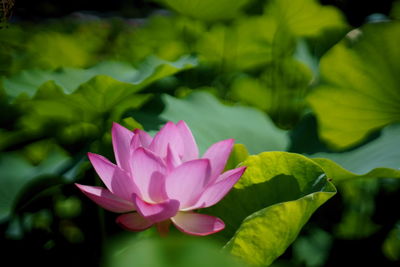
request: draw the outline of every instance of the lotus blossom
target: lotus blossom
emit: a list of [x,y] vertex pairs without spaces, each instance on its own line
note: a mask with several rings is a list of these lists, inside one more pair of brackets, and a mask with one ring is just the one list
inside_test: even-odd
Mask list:
[[167,233],[171,222],[181,231],[188,234],[201,236],[211,234],[222,230],[225,226],[223,221],[217,217],[193,212],[195,210],[212,206],[223,198],[243,174],[246,167],[240,167],[222,173],[232,149],[234,140],[228,139],[215,143],[199,158],[198,148],[190,129],[184,121],[180,121],[176,124],[169,122],[153,137],[144,131],[139,129],[131,131],[116,123],[112,126],[112,140],[116,163],[115,165],[101,155],[88,153],[90,161],[106,188],[76,184],[83,193],[100,206],[107,210],[118,213],[123,213],[115,221],[124,228],[133,231],[141,231],[155,225],[162,235]]

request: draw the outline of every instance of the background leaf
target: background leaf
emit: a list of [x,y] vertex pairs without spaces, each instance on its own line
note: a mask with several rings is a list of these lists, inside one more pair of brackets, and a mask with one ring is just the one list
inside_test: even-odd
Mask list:
[[0,221],[6,220],[10,214],[15,204],[15,202],[21,191],[25,186],[36,178],[43,175],[53,174],[59,170],[68,162],[69,158],[65,154],[58,150],[54,150],[40,165],[34,166],[22,157],[17,154],[11,154],[6,156],[5,154],[0,155]]
[[185,120],[193,132],[200,149],[203,153],[212,144],[221,140],[230,138],[234,138],[237,143],[244,144],[251,154],[257,153],[268,150],[285,150],[288,144],[288,137],[285,131],[278,129],[267,116],[253,108],[238,106],[229,106],[221,104],[216,98],[209,94],[204,92],[194,92],[185,99],[179,99],[166,95],[162,97],[166,107],[160,116],[163,120],[176,122],[180,120]]
[[382,132],[381,136],[370,142],[360,147],[348,152],[336,153],[317,153],[312,155],[314,161],[322,167],[330,179],[333,178],[334,183],[356,178],[400,178],[400,137],[400,124],[397,124],[386,127]]
[[64,93],[69,94],[73,92],[83,83],[98,75],[107,75],[119,81],[133,84],[138,90],[144,87],[154,81],[174,74],[179,71],[192,67],[196,64],[196,58],[185,56],[174,62],[170,62],[159,59],[155,57],[151,57],[144,61],[137,70],[129,63],[106,61],[88,69],[81,69],[65,68],[56,71],[34,70],[30,70],[24,71],[9,78],[4,80],[4,88],[7,94],[12,97],[16,97],[22,93],[26,93],[30,96],[34,95],[38,87],[48,81],[53,81],[62,88]]
[[320,136],[333,148],[340,149],[346,148],[359,143],[372,132],[388,124],[400,121],[400,95],[398,91],[400,83],[399,77],[400,67],[397,63],[400,59],[400,53],[394,40],[400,36],[400,22],[387,22],[366,25],[349,33],[347,38],[338,44],[321,59],[321,67],[322,83],[309,95],[308,100],[318,119]]
[[217,1],[209,0],[158,0],[164,3],[171,8],[180,13],[187,16],[204,20],[209,21],[217,20],[234,18],[246,4],[252,0],[236,0],[238,1],[222,0]]
[[319,35],[325,31],[340,28],[346,28],[347,26],[344,18],[340,11],[331,6],[323,6],[316,0],[271,0],[266,3],[265,12],[274,17],[283,24],[290,30],[290,32],[297,36],[310,36],[308,37]]

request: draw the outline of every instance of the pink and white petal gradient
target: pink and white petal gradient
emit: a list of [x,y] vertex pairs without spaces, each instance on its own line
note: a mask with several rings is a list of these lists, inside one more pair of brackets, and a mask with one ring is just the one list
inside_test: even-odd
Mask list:
[[114,152],[116,160],[118,166],[127,171],[131,170],[130,169],[129,167],[130,147],[131,140],[135,134],[131,131],[130,131],[124,127],[116,123],[113,123],[112,132],[112,140]]
[[224,222],[216,217],[192,212],[195,210],[208,207],[216,204],[226,195],[245,172],[246,167],[241,167],[223,172],[234,143],[233,139],[223,140],[214,144],[200,158],[198,147],[191,131],[183,120],[176,123],[168,122],[153,138],[144,131],[138,129],[131,131],[116,123],[112,126],[112,139],[116,163],[112,163],[102,156],[88,152],[90,161],[103,182],[106,188],[76,184],[79,189],[88,197],[103,208],[116,213],[126,213],[119,216],[116,221],[123,228],[133,231],[142,231],[156,224],[161,235],[166,235],[171,222],[182,232],[192,235],[202,236],[212,234],[224,229]]
[[166,167],[162,159],[152,152],[142,147],[138,147],[133,153],[130,162],[132,170],[135,170],[131,173],[134,182],[137,186],[139,190],[138,195],[145,201],[151,203],[157,203],[158,201],[162,201],[166,199],[165,185],[165,181]]
[[188,234],[200,236],[204,236],[218,232],[224,229],[225,225],[223,221],[216,217],[208,215],[195,213],[191,212],[180,212],[175,216],[171,218],[174,225],[181,231]]
[[177,124],[177,128],[180,134],[184,148],[182,159],[183,161],[187,161],[195,159],[197,159],[199,154],[197,145],[192,133],[186,123],[180,120]]
[[117,224],[129,231],[142,231],[147,229],[153,225],[154,224],[137,213],[135,212],[133,213],[128,213],[118,216],[116,220]]
[[224,169],[228,159],[233,147],[234,141],[233,139],[228,139],[216,143],[211,146],[205,153],[202,157],[209,159],[211,164],[211,173],[210,182],[214,181],[222,172]]
[[117,213],[121,213],[130,212],[135,210],[135,205],[131,202],[125,200],[113,194],[108,190],[101,187],[92,186],[88,186],[76,184],[79,189],[88,197],[97,204],[107,210]]
[[205,159],[199,159],[186,162],[176,168],[167,176],[165,185],[168,197],[174,199],[180,200],[180,209],[184,208],[193,204],[202,193],[209,177],[210,169],[210,165],[209,160]]

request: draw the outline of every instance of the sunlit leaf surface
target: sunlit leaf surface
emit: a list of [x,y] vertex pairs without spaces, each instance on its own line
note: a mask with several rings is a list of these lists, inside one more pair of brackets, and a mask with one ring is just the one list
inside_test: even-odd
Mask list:
[[288,246],[294,241],[300,230],[316,209],[324,203],[335,194],[336,190],[334,186],[328,182],[322,168],[310,160],[300,155],[284,152],[265,152],[258,155],[251,156],[240,165],[247,166],[246,172],[238,183],[225,199],[215,206],[210,208],[206,211],[219,216],[226,222],[227,228],[219,235],[222,240],[230,240],[224,248],[232,254],[250,263],[258,265],[268,265],[285,251]]
[[308,101],[318,117],[321,137],[334,148],[341,149],[359,143],[372,132],[391,123],[400,121],[400,96],[399,91],[400,81],[398,73],[400,73],[400,54],[397,44],[393,39],[400,37],[400,22],[387,22],[385,23],[369,24],[349,33],[346,39],[338,44],[321,59],[321,67],[322,83],[310,94]]

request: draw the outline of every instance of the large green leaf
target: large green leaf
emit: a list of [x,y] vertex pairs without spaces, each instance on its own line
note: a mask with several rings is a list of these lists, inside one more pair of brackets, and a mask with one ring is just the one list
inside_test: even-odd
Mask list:
[[314,161],[322,167],[328,176],[335,182],[345,181],[349,179],[360,178],[400,178],[400,137],[400,124],[397,124],[386,127],[382,132],[381,136],[370,142],[358,148],[348,152],[338,153],[317,153],[312,155]]
[[303,36],[312,37],[320,34],[324,31],[338,29],[347,27],[344,16],[340,12],[339,10],[332,6],[323,6],[316,0],[271,0],[267,2],[265,9],[266,14],[274,17],[292,33],[297,36]]
[[[296,39],[301,38],[317,38],[321,37],[323,33],[334,32],[333,36],[337,36],[335,32],[344,32],[347,28],[344,18],[338,10],[333,7],[319,5],[316,0],[272,0],[267,2],[264,14],[244,17],[238,17],[233,23],[228,25],[220,24],[214,24],[209,31],[204,33],[197,45],[197,49],[199,56],[205,63],[217,65],[217,67],[224,69],[236,69],[245,70],[261,66],[274,60],[280,61],[283,57],[287,56],[292,57],[296,46]],[[314,45],[319,47],[323,41],[319,41]],[[330,35],[328,41],[332,42]]]
[[27,62],[32,62],[31,64],[40,68],[53,69],[60,67],[83,67],[87,66],[91,59],[91,55],[84,45],[82,45],[82,40],[77,40],[74,36],[55,32],[41,32],[32,37],[27,44],[26,51]]
[[349,33],[347,38],[338,44],[322,58],[321,65],[322,83],[309,95],[308,100],[318,119],[320,136],[334,148],[343,149],[360,142],[372,132],[386,125],[400,120],[400,96],[399,92],[400,80],[399,76],[400,70],[400,53],[397,45],[400,34],[400,22],[387,22],[376,24],[370,24]]
[[73,92],[83,83],[98,75],[107,75],[119,81],[129,83],[135,85],[136,90],[140,89],[154,81],[174,74],[179,71],[192,67],[196,64],[196,59],[188,56],[184,56],[174,62],[170,62],[153,57],[149,58],[145,61],[136,70],[131,64],[120,62],[103,62],[89,69],[80,69],[66,68],[55,71],[35,70],[27,70],[4,80],[4,88],[7,94],[11,97],[15,97],[23,93],[33,96],[40,85],[48,81],[53,81],[62,88],[64,93],[69,94]]
[[37,166],[33,165],[17,154],[4,154],[0,155],[0,221],[7,219],[11,212],[15,204],[15,202],[21,190],[32,181],[39,176],[52,174],[63,167],[69,159],[65,154],[57,150],[56,150],[48,155],[47,159]]
[[224,139],[235,138],[235,141],[246,146],[250,153],[257,153],[268,150],[286,150],[288,143],[288,137],[286,132],[275,127],[271,120],[261,112],[252,108],[240,106],[229,106],[221,104],[216,98],[209,94],[204,92],[194,92],[185,99],[180,99],[172,97],[168,95],[163,95],[163,100],[166,106],[165,109],[160,116],[162,119],[176,122],[180,120],[186,121],[192,130],[201,151],[205,151],[211,144]]
[[204,20],[209,21],[233,18],[238,15],[243,7],[252,0],[238,0],[234,1],[228,0],[221,0],[217,1],[209,0],[159,0],[176,11],[182,14],[187,16]]
[[[375,210],[375,198],[384,182],[392,187],[396,181],[392,180],[379,181],[371,178],[400,178],[400,152],[398,148],[400,147],[400,124],[387,126],[382,132],[381,136],[360,147],[348,152],[338,153],[317,153],[312,155],[312,159],[323,168],[327,176],[337,185],[343,201],[344,207],[340,223],[335,226],[335,235],[341,238],[350,239],[355,239],[368,237],[379,229],[379,225],[374,222],[373,217]],[[370,178],[368,179],[359,179],[361,178]]]
[[23,69],[38,68],[52,70],[62,67],[73,67],[78,68],[91,66],[97,62],[100,58],[104,58],[109,50],[104,49],[113,40],[108,38],[113,29],[113,24],[106,20],[98,20],[84,21],[71,17],[58,20],[47,21],[43,23],[27,24],[19,22],[13,24],[10,30],[0,31],[0,39],[5,53],[0,52],[0,57],[7,61],[0,61],[2,69],[8,68],[4,73],[15,73]]
[[286,249],[295,239],[303,226],[317,208],[335,194],[335,187],[327,180],[322,168],[311,160],[301,155],[284,152],[265,152],[258,155],[251,156],[240,165],[248,166],[246,172],[232,191],[218,204],[204,211],[208,214],[213,214],[223,219],[227,228],[218,235],[224,240],[230,239],[225,248],[234,255],[250,263],[258,265],[268,265],[283,253]]
[[266,65],[264,71],[260,77],[254,78],[243,75],[234,80],[232,87],[232,93],[233,97],[251,105],[266,111],[276,124],[283,128],[290,128],[297,123],[302,114],[306,104],[304,98],[307,92],[312,79],[312,74],[310,69],[290,56]]
[[89,69],[82,69],[64,68],[56,71],[38,70],[25,70],[9,78],[4,80],[4,87],[8,95],[12,97],[15,97],[23,93],[33,96],[38,88],[44,83],[48,81],[53,81],[62,88],[65,93],[69,94],[76,90],[79,85],[89,80],[96,75],[108,75],[120,80],[126,81],[130,77],[134,77],[137,75],[137,71],[130,64],[119,62],[103,62]]
[[71,94],[64,94],[62,89],[53,82],[49,82],[40,87],[34,98],[19,103],[25,115],[20,119],[19,123],[20,127],[33,133],[41,135],[56,137],[67,143],[78,141],[82,138],[89,138],[97,136],[106,130],[106,127],[110,125],[109,120],[119,120],[121,115],[125,109],[136,108],[143,104],[149,97],[145,95],[134,95],[138,88],[134,85],[128,83],[120,82],[108,76],[99,75],[84,83]]
[[[105,63],[88,70],[72,70],[59,73],[53,72],[42,72],[46,74],[35,79],[34,73],[30,73],[25,79],[23,73],[5,82],[6,90],[11,98],[23,93],[35,96],[31,99],[22,95],[15,101],[17,107],[21,110],[23,115],[18,121],[16,131],[1,131],[0,150],[33,139],[47,137],[55,137],[64,144],[80,142],[86,144],[106,131],[113,121],[119,121],[126,110],[137,108],[148,99],[149,95],[139,95],[135,93],[149,84],[179,71],[193,66],[196,61],[190,57],[184,57],[175,62],[168,62],[154,58],[147,60],[138,70],[121,63]],[[104,70],[108,75],[99,75]],[[117,79],[108,76],[115,75]]]
[[217,24],[213,25],[209,31],[204,33],[196,45],[196,50],[198,51],[200,60],[207,64],[212,64],[219,68],[226,70],[246,70],[259,67],[275,59],[280,59],[282,56],[289,55],[294,51],[295,43],[292,36],[282,29],[281,30],[275,18],[268,16],[252,16],[250,17],[242,17],[234,21],[231,25]]
[[141,62],[150,55],[154,55],[164,60],[174,61],[183,55],[193,53],[192,48],[193,44],[205,31],[205,27],[201,21],[196,20],[180,16],[172,16],[156,15],[148,18],[142,27],[135,27],[117,37],[114,45],[110,48],[115,58],[122,61],[135,62]]

